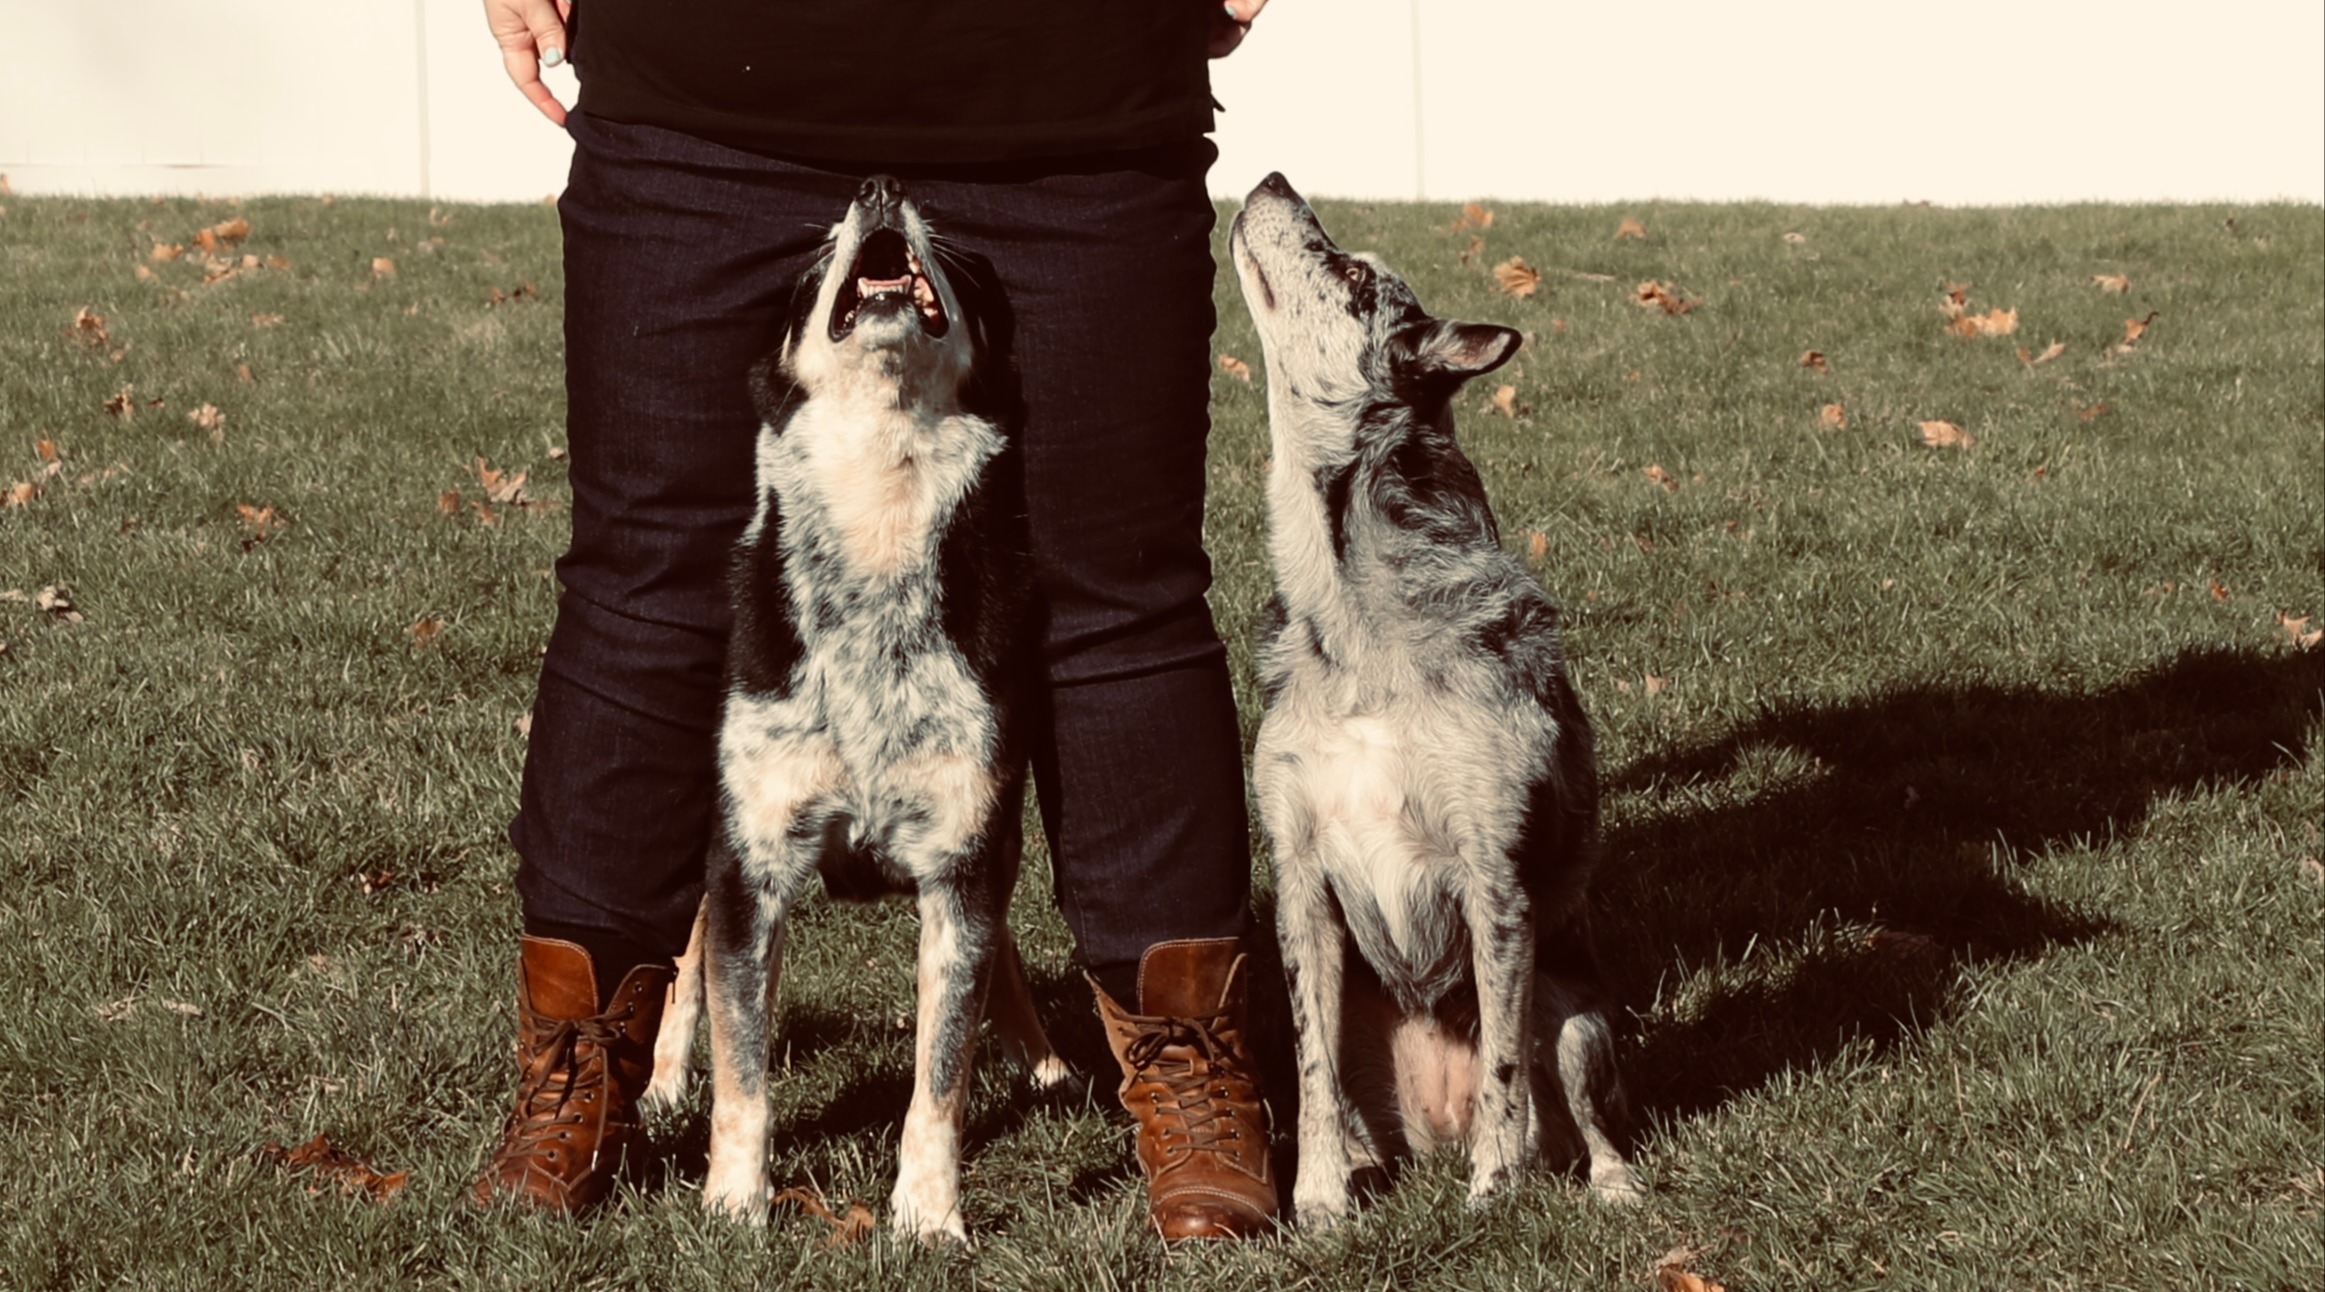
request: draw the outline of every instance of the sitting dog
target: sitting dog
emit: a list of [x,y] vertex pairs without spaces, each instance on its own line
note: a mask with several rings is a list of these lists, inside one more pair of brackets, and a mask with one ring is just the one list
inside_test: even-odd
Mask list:
[[1511,328],[1433,319],[1402,280],[1376,257],[1343,253],[1279,174],[1255,188],[1232,226],[1231,251],[1265,354],[1273,452],[1268,485],[1276,619],[1258,653],[1266,709],[1254,750],[1254,787],[1276,859],[1281,935],[1297,1030],[1301,1096],[1295,1212],[1303,1226],[1329,1226],[1348,1212],[1353,1172],[1449,1141],[1469,1140],[1471,1202],[1499,1192],[1534,1155],[1567,1165],[1587,1154],[1591,1186],[1601,1198],[1630,1200],[1640,1190],[1614,1139],[1623,1104],[1583,905],[1596,843],[1598,801],[1590,729],[1562,664],[1554,608],[1520,563],[1504,550],[1478,474],[1453,439],[1450,400],[1466,380],[1502,365],[1523,341]]
[[1020,717],[1029,591],[1005,312],[958,259],[948,265],[897,180],[869,179],[832,235],[828,258],[800,284],[791,325],[752,383],[764,424],[755,450],[759,503],[735,555],[728,691],[717,741],[725,828],[709,854],[705,901],[659,1038],[651,1099],[678,1099],[701,996],[709,998],[714,1087],[705,1205],[758,1224],[768,1212],[768,1045],[787,916],[814,874],[838,897],[914,896],[920,917],[914,1090],[903,1128],[891,1223],[900,1236],[966,1238],[958,1201],[958,1155],[975,1038],[989,983],[1003,1042],[1045,1087],[1068,1075],[1037,1023],[1005,918],[1019,867],[1026,758]]

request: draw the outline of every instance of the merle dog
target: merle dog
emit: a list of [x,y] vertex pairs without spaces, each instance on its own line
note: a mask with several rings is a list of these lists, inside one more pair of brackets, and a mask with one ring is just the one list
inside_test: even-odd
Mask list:
[[1615,1141],[1623,1104],[1584,906],[1596,845],[1598,798],[1590,730],[1561,658],[1555,611],[1534,579],[1503,547],[1478,472],[1453,441],[1450,400],[1465,381],[1507,362],[1523,339],[1508,327],[1436,320],[1379,258],[1343,252],[1279,174],[1252,191],[1231,232],[1232,255],[1265,352],[1273,452],[1268,488],[1277,621],[1259,650],[1266,704],[1252,776],[1277,863],[1280,932],[1292,993],[1302,1083],[1295,1210],[1302,1225],[1330,1225],[1348,1212],[1353,1173],[1447,1141],[1469,1140],[1472,1203],[1501,1191],[1536,1154],[1564,1166],[1585,1157],[1598,1196],[1627,1201],[1640,1190]]
[[813,875],[836,897],[913,896],[920,914],[914,1090],[903,1128],[891,1223],[900,1236],[963,1238],[957,1164],[975,1035],[990,983],[1002,1040],[1045,1086],[1067,1077],[1036,1020],[1005,919],[1019,864],[1026,755],[1020,715],[1029,589],[1005,310],[964,258],[942,250],[896,180],[877,176],[862,185],[819,268],[802,281],[789,330],[752,379],[764,425],[756,449],[759,504],[736,550],[728,689],[718,740],[724,827],[709,856],[705,902],[657,1048],[655,1099],[676,1101],[702,992],[710,1009],[714,1091],[705,1205],[759,1223],[768,1209],[768,1044],[787,917]]

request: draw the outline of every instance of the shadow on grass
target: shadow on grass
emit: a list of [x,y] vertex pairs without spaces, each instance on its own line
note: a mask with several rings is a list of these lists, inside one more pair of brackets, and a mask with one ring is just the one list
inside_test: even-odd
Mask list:
[[[2204,789],[2250,785],[2294,764],[2319,715],[2325,656],[2213,650],[2180,655],[2124,685],[2088,696],[1999,686],[1915,686],[1833,708],[1772,712],[1713,742],[1643,759],[1610,775],[1609,794],[1646,796],[1645,819],[1610,830],[1598,890],[1600,944],[1621,1001],[1640,1007],[1666,986],[1758,946],[1786,948],[1791,957],[1773,970],[1709,976],[1710,988],[1642,1035],[1627,1076],[1634,1102],[1649,1121],[1701,1113],[1760,1086],[1779,1071],[1820,1066],[1851,1045],[1895,1046],[1960,1010],[1956,966],[2033,957],[2112,928],[2108,912],[2065,908],[2029,894],[2014,872],[2050,850],[2098,845],[2138,829],[2158,799]],[[1777,787],[1733,801],[1695,793],[1757,764],[1792,769]],[[1867,945],[1866,929],[1890,930]]]

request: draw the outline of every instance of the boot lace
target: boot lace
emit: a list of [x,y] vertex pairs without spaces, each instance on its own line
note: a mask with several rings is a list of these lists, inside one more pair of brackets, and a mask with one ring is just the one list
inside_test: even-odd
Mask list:
[[515,1110],[509,1115],[498,1160],[539,1155],[555,1162],[562,1154],[558,1145],[571,1139],[574,1128],[600,1112],[607,1086],[608,1049],[624,1037],[624,1026],[634,1012],[632,1004],[610,1013],[577,1020],[551,1019],[521,1004],[521,1022],[531,1056],[521,1070]]
[[1228,1031],[1227,1016],[1152,1019],[1124,1051],[1140,1083],[1153,1082],[1149,1095],[1155,1114],[1174,1114],[1156,1118],[1162,1147],[1174,1156],[1196,1151],[1232,1155],[1241,1150],[1241,1129],[1233,1101],[1252,1102],[1254,1094],[1252,1079],[1242,1070],[1239,1054]]

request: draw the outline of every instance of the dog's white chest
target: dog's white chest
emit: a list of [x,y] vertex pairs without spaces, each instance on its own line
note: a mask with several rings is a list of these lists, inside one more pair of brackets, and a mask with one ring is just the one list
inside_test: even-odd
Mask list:
[[782,501],[787,525],[809,526],[855,577],[887,580],[926,567],[934,558],[944,527],[1000,443],[990,428],[976,418],[922,418],[900,409],[825,408],[810,402],[781,436],[764,443],[759,470]]
[[1413,978],[1434,978],[1461,949],[1459,910],[1464,879],[1457,845],[1431,795],[1434,778],[1425,764],[1431,746],[1426,719],[1408,705],[1377,713],[1347,717],[1322,726],[1307,749],[1301,781],[1315,821],[1317,854],[1361,942],[1367,943],[1384,969],[1404,968]]

